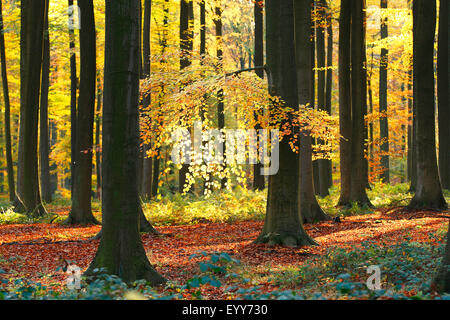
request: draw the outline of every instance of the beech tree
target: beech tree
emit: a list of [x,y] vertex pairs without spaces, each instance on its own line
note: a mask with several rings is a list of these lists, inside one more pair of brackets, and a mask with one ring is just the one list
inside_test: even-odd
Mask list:
[[[103,181],[102,204],[102,236],[96,255],[85,274],[92,275],[95,268],[105,268],[109,274],[115,274],[127,282],[143,279],[154,285],[160,285],[166,281],[152,266],[148,260],[139,233],[139,214],[141,210],[137,182],[139,143],[139,53],[140,49],[139,38],[139,0],[106,0],[106,29],[104,87],[103,130],[102,142],[103,148],[103,166],[102,175]],[[118,154],[117,150],[124,150]]]
[[[270,74],[269,91],[272,96],[280,96],[285,105],[298,111],[299,101],[296,68],[296,47],[310,51],[310,2],[305,0],[295,0],[296,21],[301,21],[301,24],[296,24],[294,33],[294,0],[281,1],[275,0],[266,0],[266,39],[267,67]],[[288,141],[290,137],[286,137],[279,143],[279,169],[278,173],[269,177],[268,194],[266,214],[263,230],[257,239],[256,243],[267,243],[271,245],[280,244],[286,246],[295,246],[312,245],[316,243],[306,233],[303,227],[302,218],[300,214],[299,193],[299,155],[293,151]],[[298,37],[297,47],[295,44],[295,33]]]
[[93,215],[91,207],[92,187],[92,168],[93,146],[93,129],[95,109],[96,89],[96,81],[97,77],[96,68],[96,38],[93,0],[78,0],[78,4],[81,13],[80,22],[81,26],[80,31],[80,87],[78,101],[76,128],[76,138],[74,172],[72,179],[72,208],[66,221],[69,224],[99,224]]
[[445,209],[447,205],[442,192],[437,163],[435,133],[435,105],[434,66],[433,55],[434,57],[434,37],[436,29],[436,1],[424,0],[415,0],[413,3],[413,18],[414,22],[413,33],[413,42],[414,96],[416,112],[416,117],[415,121],[416,127],[414,137],[416,145],[417,161],[417,181],[415,187],[415,194],[409,205],[410,208],[422,208]]
[[43,50],[44,25],[45,21],[46,4],[46,0],[23,0],[21,3],[21,20],[20,43],[21,50],[20,69],[20,78],[21,82],[20,95],[20,120],[18,165],[17,194],[20,205],[15,208],[19,210],[23,208],[25,213],[31,216],[41,216],[47,213],[42,203],[39,188],[38,159],[37,155],[39,104]]

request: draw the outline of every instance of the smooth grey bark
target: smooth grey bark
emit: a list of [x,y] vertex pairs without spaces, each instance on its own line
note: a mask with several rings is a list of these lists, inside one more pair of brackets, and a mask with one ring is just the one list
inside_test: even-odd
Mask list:
[[[70,188],[73,193],[73,183],[76,158],[76,132],[77,122],[76,124],[77,116],[77,90],[78,86],[77,69],[75,46],[75,34],[73,28],[69,28],[69,39],[70,61],[70,80],[71,84],[70,91],[70,111],[71,127],[70,131],[71,139],[71,163]],[[73,0],[68,0],[68,6],[71,7],[73,6]],[[69,21],[71,18],[69,16]]]
[[[390,183],[389,146],[389,129],[388,118],[386,113],[388,109],[387,90],[388,62],[388,54],[389,52],[387,48],[382,48],[380,58],[380,69],[379,92],[379,111],[381,115],[380,122],[380,138],[384,140],[380,147],[382,153],[381,160],[381,165],[384,169],[383,173],[380,176],[381,180],[386,183]],[[387,17],[381,21],[381,40],[388,38],[388,27],[387,23],[388,19]],[[388,0],[380,0],[380,9],[388,9]]]
[[50,173],[49,156],[50,152],[49,133],[48,110],[49,81],[50,69],[50,44],[48,22],[48,10],[49,0],[47,0],[46,9],[44,31],[43,56],[42,69],[41,94],[40,101],[39,132],[39,158],[40,180],[40,189],[42,200],[49,204],[52,200],[52,195],[50,181]]
[[[273,0],[266,0],[266,19],[267,23],[266,36],[267,67],[270,72],[269,91],[271,95],[281,97],[285,105],[298,111],[298,93],[296,69],[295,44],[295,34],[302,37],[303,43],[308,43],[306,50],[310,50],[310,11],[309,0],[300,0],[295,2],[297,21],[302,21],[301,25],[294,25],[294,2],[290,0],[283,1]],[[279,169],[278,173],[269,177],[268,195],[266,215],[263,230],[255,242],[260,243],[266,243],[270,245],[299,246],[312,245],[317,243],[308,236],[303,227],[302,218],[300,214],[299,191],[299,157],[291,148],[288,141],[290,137],[286,137],[279,143]]]
[[20,67],[20,77],[21,83],[20,94],[21,98],[20,105],[19,151],[18,162],[17,195],[20,202],[26,214],[30,216],[41,216],[47,213],[42,203],[39,188],[38,159],[37,155],[39,104],[41,73],[43,53],[43,40],[46,6],[46,0],[23,0],[21,3],[21,19],[20,46],[21,50]]
[[102,205],[103,224],[101,240],[95,257],[85,274],[93,275],[95,268],[105,268],[107,273],[117,275],[126,282],[131,282],[142,279],[146,280],[153,286],[164,284],[166,280],[153,268],[148,259],[139,234],[139,213],[141,209],[137,183],[139,139],[139,55],[140,48],[139,38],[139,0],[106,0],[105,79],[104,84],[103,133],[102,137],[103,147],[103,182]]
[[[300,214],[304,223],[313,223],[330,219],[324,212],[318,203],[315,193],[315,188],[313,171],[312,150],[312,144],[313,140],[308,130],[304,130],[300,127],[300,142],[299,153],[300,167],[299,171],[300,185]],[[311,56],[312,52],[311,48],[314,44],[311,40],[307,40],[303,32],[307,30],[305,23],[305,13],[302,7],[298,8],[295,3],[295,40],[296,62],[298,93],[298,101],[300,105],[306,105],[310,108],[314,108],[310,103],[313,87],[312,79],[313,69]],[[321,68],[321,64],[325,65],[325,57],[324,50],[319,43],[324,39],[322,31],[319,27],[316,34],[322,33],[318,40],[318,67]],[[325,104],[325,74],[319,72],[319,103]],[[298,6],[304,5],[312,7],[312,1],[306,1]]]
[[96,43],[95,22],[93,0],[78,0],[78,5],[81,13],[80,22],[80,83],[76,121],[76,138],[74,172],[72,179],[72,207],[68,217],[65,223],[78,225],[95,224],[99,223],[93,215],[91,206],[92,188],[92,169],[93,147],[93,130],[95,109],[97,72],[96,71]]
[[[263,9],[258,2],[255,2],[254,7],[254,20],[255,24],[254,35],[254,66],[264,66],[264,24]],[[253,190],[264,190],[265,186],[265,177],[261,173],[262,166],[261,163],[253,164],[253,185],[252,183]],[[258,76],[262,79],[264,78],[264,70],[260,69],[255,71]],[[257,130],[261,129],[261,126],[259,124],[254,128]],[[259,143],[259,136],[258,141]]]
[[414,138],[417,145],[417,180],[415,194],[408,207],[415,209],[423,208],[438,209],[443,209],[447,208],[447,204],[443,196],[438,170],[436,152],[435,127],[435,101],[434,72],[434,38],[436,27],[436,1],[424,0],[415,0],[413,3],[413,19],[414,23],[413,32],[413,47],[414,87],[414,94],[416,113],[416,124],[417,126]]
[[351,164],[352,128],[352,109],[351,86],[351,76],[350,72],[351,58],[351,53],[350,49],[351,41],[350,37],[351,33],[351,14],[352,0],[341,0],[340,16],[339,21],[339,105],[340,141],[340,165],[341,191],[338,205],[348,205],[350,202],[350,192],[352,167]]
[[441,183],[443,188],[450,190],[450,99],[449,95],[450,89],[450,72],[449,37],[450,22],[448,15],[450,12],[449,8],[450,6],[448,1],[440,1],[439,22],[438,52],[437,69],[437,81],[438,99],[439,151],[439,167]]

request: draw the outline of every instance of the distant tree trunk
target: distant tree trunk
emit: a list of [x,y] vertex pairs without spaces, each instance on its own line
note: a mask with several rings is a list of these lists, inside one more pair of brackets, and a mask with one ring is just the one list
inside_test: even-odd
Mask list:
[[[267,65],[271,75],[269,83],[269,93],[274,96],[280,96],[286,105],[298,111],[298,89],[297,85],[295,47],[294,39],[296,33],[305,45],[297,46],[305,50],[310,51],[310,10],[309,1],[301,0],[295,2],[296,21],[302,21],[301,25],[294,25],[294,2],[290,0],[281,1],[277,0],[266,0],[266,20],[267,24],[266,39]],[[279,143],[279,169],[277,173],[269,177],[268,196],[266,216],[263,229],[256,242],[272,245],[299,246],[317,244],[306,233],[303,227],[299,201],[299,157],[291,148],[288,136]]]
[[101,144],[100,140],[101,122],[102,100],[103,96],[101,86],[101,79],[99,74],[97,77],[97,104],[95,120],[95,150],[96,166],[97,188],[97,195],[98,199],[101,199],[102,182],[101,173]]
[[[150,44],[151,28],[151,12],[152,0],[145,0],[143,35],[143,78],[147,78],[150,76],[151,68],[151,48]],[[144,197],[148,199],[151,198],[152,178],[153,171],[152,158],[147,156],[147,152],[151,149],[151,144],[143,144],[143,178],[142,193]],[[147,93],[143,98],[143,108],[144,114],[150,104],[151,100],[151,93]]]
[[92,168],[93,146],[93,129],[95,109],[96,87],[96,41],[95,22],[93,0],[78,0],[78,5],[82,13],[80,19],[81,24],[80,33],[80,86],[78,102],[76,126],[75,170],[75,174],[72,180],[73,187],[72,202],[72,208],[66,221],[67,224],[79,224],[83,225],[92,223],[97,224],[98,222],[93,215],[91,207],[92,187]]
[[44,30],[43,56],[42,69],[41,95],[40,100],[40,115],[39,119],[40,125],[39,131],[40,137],[39,136],[40,173],[40,189],[43,202],[50,203],[52,200],[52,195],[50,181],[50,174],[49,155],[50,151],[49,140],[48,109],[49,82],[50,62],[50,45],[48,23],[48,10],[49,0],[47,0]]
[[47,213],[41,201],[39,186],[39,182],[37,148],[38,142],[39,102],[43,47],[43,40],[46,5],[46,0],[25,0],[21,2],[21,56],[20,63],[21,67],[20,112],[19,146],[18,167],[17,192],[18,197],[23,206],[27,215],[32,216],[41,216]]
[[[264,66],[264,23],[263,10],[259,3],[255,1],[254,8],[254,20],[255,24],[254,35],[254,66]],[[253,190],[264,190],[265,186],[265,177],[261,174],[262,164],[258,163],[253,165]],[[264,78],[264,70],[260,69],[261,70],[256,70],[256,74],[262,79]],[[261,129],[261,125],[258,125],[254,128],[257,130]],[[257,141],[259,142],[259,136]]]
[[413,3],[413,15],[414,25],[413,30],[414,92],[414,98],[416,102],[416,122],[417,126],[415,138],[417,145],[417,181],[415,194],[409,205],[410,208],[421,208],[444,209],[447,205],[442,192],[437,163],[436,150],[435,131],[434,66],[433,58],[434,54],[434,38],[436,26],[436,1],[424,0],[415,0]]
[[[157,197],[159,186],[160,164],[161,147],[158,147],[156,151],[156,156],[154,157],[152,181],[152,197]],[[164,13],[163,24],[164,29],[161,42],[161,51],[162,55],[164,55],[167,47],[168,28],[168,24],[169,8],[168,9],[169,1],[165,0],[164,5],[164,10],[163,8]],[[164,95],[164,86],[161,90],[162,94],[161,95],[162,98]],[[161,63],[165,63],[164,56],[161,62]],[[161,101],[158,103],[160,104],[159,109],[161,109]]]
[[[75,35],[74,30],[72,25],[69,29],[69,37],[70,59],[70,80],[71,84],[70,91],[71,98],[70,99],[70,105],[71,141],[71,176],[70,180],[71,192],[73,193],[73,182],[75,174],[74,172],[75,168],[76,156],[76,147],[77,107],[77,89],[78,85],[77,72],[76,58],[75,47]],[[68,0],[68,4],[69,8],[73,8],[73,0]],[[69,16],[69,21],[71,18]]]
[[2,78],[3,92],[5,108],[4,117],[5,139],[6,159],[8,180],[9,194],[9,198],[11,202],[15,200],[16,196],[15,190],[14,171],[12,157],[11,136],[10,103],[9,90],[7,74],[7,70],[5,48],[3,18],[2,5],[0,1],[0,50],[1,68]]
[[[315,16],[311,20],[311,37],[312,45],[310,46],[311,54],[310,53],[311,64],[313,69],[311,73],[311,81],[312,85],[310,103],[310,108],[316,109],[316,58],[317,54],[316,45],[317,33]],[[312,162],[313,170],[313,175],[314,193],[318,196],[320,189],[320,182],[319,163],[317,159]],[[316,1],[314,0],[311,4],[311,10],[313,14],[315,14],[316,6]],[[313,139],[311,143],[315,145],[317,143],[316,139]]]
[[[215,27],[216,45],[217,47],[216,51],[216,55],[219,61],[218,71],[219,73],[223,72],[223,52],[222,45],[223,47],[222,32],[222,26],[223,28],[222,19],[222,10],[220,0],[217,0],[215,11],[215,17],[214,21]],[[225,127],[225,121],[224,98],[224,93],[222,88],[217,93],[217,110],[218,128],[221,132]],[[225,152],[226,154],[225,144],[224,142],[223,151],[224,156],[223,159],[223,165],[222,172],[224,172],[226,165]],[[226,186],[227,180],[225,177],[221,179],[221,187],[223,190]]]
[[[51,193],[52,195],[57,191],[58,187],[58,174],[56,171],[57,167],[55,163],[54,163],[50,166],[50,170],[51,174],[50,177]],[[51,148],[56,144],[58,136],[58,133],[57,126],[54,120],[50,119],[49,122],[51,136],[50,140],[51,146]]]
[[[323,211],[317,201],[315,194],[313,176],[312,149],[312,138],[309,131],[300,129],[300,177],[300,213],[304,223],[310,223],[327,220],[330,219]],[[297,8],[297,4],[295,4],[295,22],[296,58],[298,93],[298,101],[300,105],[307,105],[311,100],[313,86],[312,79],[313,68],[311,56],[311,46],[315,45],[311,40],[307,41],[304,34],[306,25],[306,19],[303,8]],[[325,104],[325,97],[324,93],[325,87],[325,75],[319,73],[319,103]],[[322,55],[323,57],[323,67],[325,64],[325,57],[324,52],[319,54],[319,69],[321,66]],[[313,1],[307,0],[302,3],[310,9],[312,6]],[[322,46],[318,44],[318,54]],[[318,34],[322,32],[319,27],[317,30]],[[310,104],[308,108],[314,108]],[[318,42],[322,41],[318,38]]]
[[139,16],[139,0],[106,0],[106,33],[104,102],[103,115],[104,120],[103,131],[103,181],[102,204],[103,224],[101,241],[94,259],[85,274],[92,275],[96,268],[105,268],[109,274],[115,274],[127,282],[131,282],[141,279],[147,280],[151,285],[161,285],[166,281],[152,266],[148,260],[139,233],[139,215],[140,207],[137,182],[137,162],[139,146]]
[[[390,183],[389,146],[389,129],[387,111],[388,110],[387,89],[388,56],[388,49],[384,48],[381,49],[380,62],[380,69],[379,92],[379,111],[381,116],[380,119],[380,137],[383,141],[380,147],[382,153],[381,160],[381,165],[384,170],[380,177],[383,182]],[[388,19],[387,17],[381,20],[381,40],[388,38],[388,27],[387,23]],[[380,9],[387,9],[388,5],[388,0],[381,0],[380,5]]]
[[[331,9],[326,6],[327,11],[326,15],[327,25],[327,60],[326,83],[326,92],[325,109],[331,116],[332,110],[333,71],[333,27],[332,14]],[[326,164],[326,169],[327,173],[326,175],[328,178],[327,190],[333,186],[332,167],[332,160],[325,160]],[[327,5],[326,0],[324,5]]]
[[442,187],[450,190],[450,99],[449,94],[450,90],[449,73],[450,69],[449,66],[450,62],[449,59],[449,19],[448,15],[450,6],[448,1],[440,1],[439,28],[437,71],[438,80],[437,84],[438,94],[439,137],[439,168]]
[[[193,48],[193,39],[194,35],[193,31],[193,1],[188,2],[187,0],[180,0],[180,50],[181,54],[180,61],[180,69],[181,71],[188,67],[192,64],[191,59]],[[189,164],[183,164],[179,172],[179,187],[178,192],[183,194],[186,183],[186,178],[189,171]],[[189,190],[193,189],[191,187]]]
[[[317,27],[316,44],[317,42],[317,57],[318,79],[318,109],[331,113],[327,109],[327,94],[326,89],[327,83],[326,74],[327,76],[326,65],[325,40],[325,28],[327,5],[326,0],[320,0],[318,3],[317,9],[319,13],[318,17],[320,17],[320,22]],[[325,197],[329,195],[330,180],[329,173],[329,160],[325,159],[320,159],[317,161],[318,165],[318,176],[319,184],[316,188],[316,193],[322,197]],[[319,140],[319,144],[324,142]]]
[[340,199],[338,205],[348,205],[350,202],[351,177],[352,171],[351,155],[352,137],[352,109],[351,86],[351,76],[350,72],[351,56],[350,43],[351,45],[351,18],[352,0],[342,0],[341,3],[339,25],[339,103],[340,141],[340,165],[341,187]]

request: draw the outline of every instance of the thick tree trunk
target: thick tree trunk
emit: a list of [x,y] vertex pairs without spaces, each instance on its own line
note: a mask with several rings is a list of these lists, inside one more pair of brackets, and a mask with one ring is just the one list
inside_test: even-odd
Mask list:
[[[387,84],[388,62],[388,49],[383,48],[381,49],[380,64],[379,96],[379,111],[381,116],[380,121],[380,137],[383,141],[380,147],[382,153],[381,160],[381,165],[384,170],[380,177],[383,182],[388,183],[390,182],[389,149],[389,129],[387,113]],[[381,40],[388,38],[388,32],[387,17],[381,21]],[[380,9],[387,9],[388,5],[388,0],[381,0],[380,5]]]
[[371,206],[370,202],[367,196],[366,189],[368,184],[367,175],[367,162],[365,158],[365,144],[367,133],[365,122],[365,116],[367,113],[367,87],[365,29],[365,0],[358,0],[353,2],[352,11],[351,48],[351,62],[352,66],[351,75],[351,82],[352,86],[351,90],[352,102],[352,139],[351,160],[352,172],[351,177],[350,202],[355,202],[362,206],[367,205]]
[[39,186],[38,161],[37,153],[38,137],[38,131],[39,101],[43,47],[43,40],[46,6],[46,0],[23,0],[21,3],[21,62],[21,87],[19,143],[17,194],[27,214],[31,216],[41,216],[47,213],[41,201]]
[[[148,259],[139,234],[139,214],[140,208],[137,181],[137,165],[139,138],[139,0],[106,0],[106,34],[105,65],[103,147],[103,183],[102,204],[103,224],[101,240],[95,257],[87,271],[86,275],[92,275],[95,268],[105,268],[109,274],[115,274],[127,282],[144,279],[155,285],[163,284],[166,280],[153,268]],[[124,150],[118,154],[117,150]]]
[[96,87],[96,39],[93,0],[78,0],[78,5],[82,13],[80,19],[81,24],[80,35],[80,88],[78,101],[75,157],[76,159],[74,171],[75,175],[72,179],[73,186],[72,203],[72,208],[66,223],[69,224],[79,224],[83,225],[92,223],[97,224],[98,222],[93,215],[91,207],[92,187],[92,168],[93,146],[93,129],[95,109]]
[[439,168],[442,187],[450,190],[450,99],[449,95],[450,89],[449,75],[450,70],[449,41],[449,19],[448,14],[450,13],[449,6],[450,8],[449,1],[440,1],[439,28],[437,71],[438,80],[437,84],[438,94],[439,137]]
[[[267,25],[266,40],[267,64],[270,71],[272,80],[269,84],[269,91],[271,95],[280,96],[287,106],[298,111],[298,93],[296,72],[295,49],[294,39],[296,34],[303,39],[304,43],[308,43],[306,50],[310,50],[310,1],[295,1],[296,14],[302,16],[297,19],[303,23],[294,31],[294,2],[290,0],[283,1],[273,0],[266,0],[266,17]],[[299,201],[299,156],[293,152],[289,143],[289,137],[285,137],[279,144],[279,172],[269,177],[267,209],[264,227],[256,242],[274,245],[279,244],[287,246],[296,246],[311,245],[316,243],[306,233],[303,227]]]
[[[309,131],[300,129],[300,182],[300,213],[304,223],[310,223],[327,220],[330,219],[323,211],[317,201],[315,194],[313,177],[312,146],[312,138]],[[313,88],[312,77],[313,69],[311,55],[311,47],[315,44],[310,40],[306,39],[304,32],[308,30],[305,24],[304,8],[298,8],[295,3],[295,35],[296,47],[295,45],[298,92],[298,101],[300,105],[306,105],[310,102]],[[325,97],[324,93],[325,87],[325,74],[319,74],[319,103],[325,104]],[[321,54],[319,54],[319,68],[322,61],[325,66],[325,56],[323,51],[323,60]],[[311,7],[312,1],[308,0],[301,4]],[[318,53],[322,48],[318,43]],[[318,34],[322,32],[320,28],[317,28]],[[313,108],[310,104],[308,108]]]
[[352,167],[351,151],[352,141],[352,109],[351,86],[351,76],[350,72],[351,56],[350,46],[351,44],[351,16],[352,0],[341,0],[341,6],[339,24],[339,111],[340,133],[341,137],[340,142],[340,165],[341,187],[340,199],[337,205],[346,205],[350,204],[350,196]]
[[434,47],[434,37],[436,26],[436,2],[428,0],[415,0],[413,4],[413,14],[414,26],[413,30],[414,48],[414,98],[416,102],[416,122],[417,126],[415,138],[417,145],[417,181],[415,194],[409,205],[410,208],[424,208],[443,209],[447,207],[442,191],[437,164],[435,133],[434,65],[433,61]]
[[40,125],[39,132],[40,138],[39,136],[40,184],[40,189],[43,202],[50,203],[52,200],[52,196],[50,180],[50,174],[49,157],[50,149],[49,142],[48,107],[49,83],[50,61],[50,45],[48,23],[48,9],[49,1],[47,0],[44,30],[43,58],[42,67],[42,81],[41,86],[40,109],[40,115],[39,119]]
[[10,110],[10,102],[6,60],[5,45],[4,35],[3,16],[2,5],[0,2],[0,53],[1,65],[2,81],[4,101],[5,108],[4,117],[5,139],[6,160],[7,168],[8,181],[9,193],[9,198],[12,203],[15,200],[16,196],[15,190],[14,171],[12,157],[11,129]]

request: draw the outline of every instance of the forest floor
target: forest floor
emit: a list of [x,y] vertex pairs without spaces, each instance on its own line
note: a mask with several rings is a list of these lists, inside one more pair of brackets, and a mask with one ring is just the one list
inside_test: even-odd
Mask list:
[[[176,286],[187,283],[194,277],[202,273],[198,263],[207,260],[200,253],[207,255],[225,253],[240,262],[229,268],[235,277],[219,277],[226,286],[202,286],[201,295],[203,299],[234,299],[237,291],[229,286],[240,282],[239,288],[258,288],[262,292],[307,288],[309,279],[313,278],[315,291],[321,284],[339,279],[341,274],[349,274],[353,281],[366,282],[366,270],[354,271],[375,261],[388,265],[385,258],[397,249],[393,248],[394,244],[404,244],[397,256],[406,255],[405,264],[393,268],[383,279],[390,286],[395,285],[395,279],[391,280],[386,277],[399,277],[394,268],[417,268],[432,257],[425,257],[412,249],[410,243],[428,248],[442,246],[448,223],[448,212],[407,212],[400,207],[378,209],[370,214],[341,217],[341,222],[329,221],[305,226],[306,231],[318,242],[319,246],[299,248],[270,247],[253,243],[264,225],[262,221],[238,221],[213,223],[209,222],[186,225],[165,225],[156,227],[163,234],[159,236],[143,234],[142,239],[149,259],[159,272]],[[59,290],[65,287],[67,276],[60,268],[65,260],[85,270],[94,257],[99,241],[90,239],[100,230],[100,226],[80,227],[70,227],[55,223],[40,223],[30,224],[0,224],[0,280],[27,279]],[[182,297],[190,298],[199,296],[199,291],[187,290]],[[420,288],[410,290],[409,286],[405,294],[411,296],[419,294]],[[57,215],[67,215],[69,207],[57,209]],[[330,280],[323,274],[319,277],[311,273],[311,269],[318,273],[329,272]],[[410,281],[411,276],[416,277],[414,269],[404,282]],[[377,252],[366,255],[375,248]],[[309,269],[301,268],[307,264]],[[351,268],[343,266],[353,264]],[[420,276],[418,282],[424,281]]]

